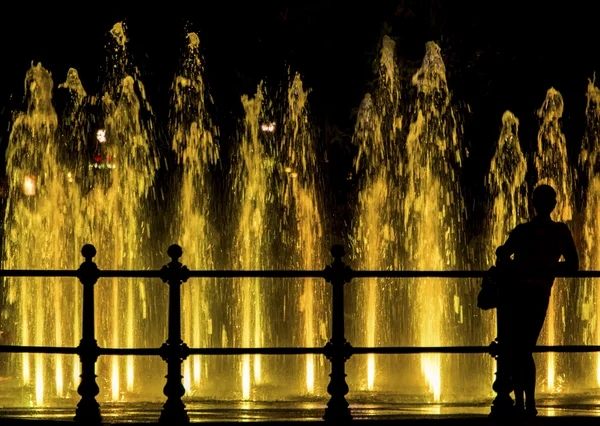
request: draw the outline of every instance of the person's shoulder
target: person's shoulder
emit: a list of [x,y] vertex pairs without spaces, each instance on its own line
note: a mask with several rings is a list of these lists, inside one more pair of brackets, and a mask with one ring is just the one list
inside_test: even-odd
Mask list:
[[571,234],[570,227],[569,229],[568,225],[562,222],[554,222],[554,226],[557,232],[559,232],[565,234]]
[[518,224],[510,233],[514,235],[518,235],[522,233],[527,231],[530,228],[531,224],[530,222],[526,222],[524,223]]

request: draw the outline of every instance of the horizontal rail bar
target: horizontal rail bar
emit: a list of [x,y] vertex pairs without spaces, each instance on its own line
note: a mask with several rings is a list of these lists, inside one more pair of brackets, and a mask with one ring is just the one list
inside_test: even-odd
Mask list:
[[197,278],[324,278],[324,270],[201,270],[196,270],[194,271],[190,271],[190,277]]
[[459,354],[474,353],[489,353],[489,346],[454,346],[432,347],[422,347],[404,346],[402,347],[352,347],[351,352],[354,354],[408,354],[431,353],[455,353]]
[[241,355],[250,354],[273,355],[295,355],[318,354],[324,354],[324,348],[302,348],[280,347],[272,347],[270,348],[191,348],[189,351],[190,355]]
[[[325,271],[321,270],[195,270],[190,272],[190,278],[325,278]],[[481,278],[487,275],[488,271],[477,270],[469,271],[440,271],[424,270],[414,271],[352,270],[348,274],[353,278]],[[78,270],[4,270],[0,269],[0,277],[77,277]],[[157,278],[161,276],[161,270],[100,270],[98,276],[108,278]],[[557,274],[556,278],[600,278],[600,271],[579,271],[568,274]]]
[[[431,353],[453,353],[457,354],[478,353],[489,353],[489,346],[449,346],[433,347],[399,346],[397,347],[352,347],[350,352],[354,354],[408,354]],[[269,348],[189,348],[189,355],[242,355],[246,354],[277,355],[294,355],[321,354],[325,352],[324,348],[308,348],[273,347]],[[31,353],[54,354],[77,354],[77,347],[32,346],[0,345],[0,353]],[[600,352],[600,345],[575,345],[553,346],[540,345],[535,347],[533,352],[540,353],[554,352],[559,353],[581,353]],[[114,355],[118,356],[129,355],[145,356],[152,355],[160,355],[160,348],[100,348],[98,352],[102,355]]]
[[0,345],[0,353],[30,353],[53,354],[77,354],[77,347],[64,347],[42,346],[28,346],[6,345]]
[[[407,346],[403,347],[352,347],[352,354],[408,354],[431,353],[454,353],[458,354],[479,353],[489,353],[490,349],[489,346],[454,346],[432,347],[420,347]],[[555,352],[558,353],[579,353],[600,352],[600,346],[596,345],[567,345],[563,346],[536,346],[532,352],[539,353]]]
[[[429,270],[417,271],[389,271],[367,270],[353,270],[350,275],[354,278],[481,278],[488,275],[488,271],[477,270],[469,271],[433,271]],[[557,274],[555,278],[600,278],[600,271],[578,271],[568,274]]]

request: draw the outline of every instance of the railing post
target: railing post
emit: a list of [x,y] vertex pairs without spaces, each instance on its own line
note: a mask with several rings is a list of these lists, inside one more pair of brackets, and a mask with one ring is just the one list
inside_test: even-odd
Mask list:
[[159,419],[159,423],[172,425],[185,424],[189,423],[189,418],[185,409],[185,405],[181,398],[185,393],[185,389],[182,383],[181,364],[189,354],[189,348],[181,339],[180,287],[182,282],[186,282],[189,277],[189,270],[178,261],[182,254],[182,248],[177,245],[171,245],[166,252],[172,261],[161,269],[161,279],[169,285],[168,337],[167,342],[161,346],[161,356],[167,363],[167,381],[163,391],[167,398]]
[[497,334],[496,341],[492,343],[490,353],[496,360],[496,377],[493,386],[496,396],[492,403],[490,417],[510,417],[514,412],[513,400],[510,395],[512,388],[510,373],[509,342],[507,340],[508,337],[506,328],[509,324],[506,322],[510,320],[509,315],[506,297],[508,296],[507,292],[502,291],[502,286],[498,286],[497,324]]
[[94,324],[94,286],[99,277],[99,270],[92,260],[96,253],[94,245],[87,244],[80,250],[86,261],[81,264],[77,275],[83,286],[82,329],[82,338],[78,347],[77,352],[80,357],[82,367],[81,380],[78,390],[81,400],[77,405],[76,414],[74,418],[75,422],[86,425],[101,424],[101,419],[99,405],[95,398],[99,392],[99,388],[96,382],[95,364],[99,355],[99,348],[95,339]]
[[325,347],[325,355],[331,362],[331,368],[330,381],[327,390],[331,397],[327,404],[323,420],[335,422],[342,422],[352,420],[348,402],[344,399],[349,390],[346,380],[345,363],[352,353],[352,346],[345,340],[344,329],[344,284],[350,281],[352,277],[352,270],[341,261],[345,253],[343,246],[337,244],[331,248],[331,253],[334,258],[334,262],[325,268],[325,279],[333,285],[332,297],[332,337]]

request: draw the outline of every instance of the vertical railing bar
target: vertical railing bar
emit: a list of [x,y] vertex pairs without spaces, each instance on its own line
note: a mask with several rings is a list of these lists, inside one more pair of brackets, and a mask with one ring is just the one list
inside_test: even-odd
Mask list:
[[76,414],[74,419],[78,424],[97,425],[101,424],[101,417],[99,405],[95,398],[99,392],[99,388],[96,382],[95,364],[99,355],[99,348],[95,339],[94,312],[94,287],[100,275],[98,267],[92,260],[96,253],[95,247],[90,244],[85,244],[81,251],[85,260],[77,271],[77,275],[83,286],[82,329],[82,338],[78,347],[78,352],[81,362],[81,381],[77,392],[82,397],[77,405]]
[[511,296],[507,292],[503,291],[502,286],[498,284],[497,289],[496,328],[497,336],[491,347],[491,354],[496,360],[496,377],[493,386],[496,396],[492,403],[490,417],[503,418],[510,417],[513,413],[514,408],[513,404],[513,400],[510,395],[512,388],[510,374],[510,366],[506,329],[510,313],[506,311],[507,306],[507,302],[506,298]]
[[189,420],[182,398],[185,393],[185,389],[182,383],[181,364],[189,354],[189,347],[181,340],[181,302],[180,298],[181,284],[189,279],[189,271],[187,267],[182,265],[178,260],[183,254],[181,247],[177,245],[171,245],[166,252],[172,261],[161,269],[161,279],[169,285],[168,337],[167,342],[161,346],[161,356],[167,363],[167,381],[163,390],[167,400],[164,405],[158,423],[171,425],[188,424]]
[[326,280],[332,284],[332,339],[326,344],[324,353],[331,363],[330,381],[327,390],[331,397],[327,404],[323,418],[327,421],[341,424],[352,419],[350,408],[345,396],[348,392],[349,388],[346,382],[345,363],[352,353],[352,346],[345,340],[344,323],[344,284],[350,281],[352,277],[352,270],[341,261],[345,253],[343,246],[335,244],[330,251],[335,260],[331,265],[325,268],[324,275]]

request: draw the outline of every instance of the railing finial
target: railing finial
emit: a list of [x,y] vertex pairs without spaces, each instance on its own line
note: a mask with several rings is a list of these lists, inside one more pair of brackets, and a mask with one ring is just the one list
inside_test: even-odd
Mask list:
[[86,244],[82,247],[81,252],[82,256],[85,258],[86,262],[92,262],[92,259],[96,256],[97,252],[95,247],[91,244]]
[[331,247],[331,254],[334,259],[335,262],[340,262],[344,256],[345,255],[345,251],[344,246],[340,244],[337,244]]
[[183,250],[182,249],[179,245],[175,244],[174,244],[169,247],[167,251],[167,255],[175,262],[178,262],[179,258],[181,258],[183,254]]

